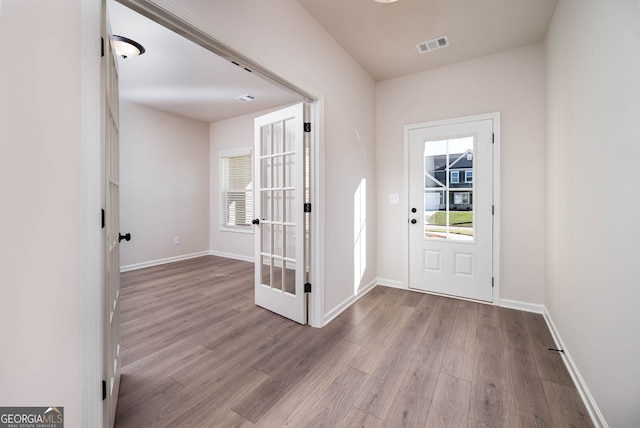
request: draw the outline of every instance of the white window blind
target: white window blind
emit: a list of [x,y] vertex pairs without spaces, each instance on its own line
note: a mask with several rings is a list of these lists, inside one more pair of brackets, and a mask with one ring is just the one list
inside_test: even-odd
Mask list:
[[220,189],[221,211],[221,226],[223,229],[246,230],[251,230],[251,222],[253,214],[253,182],[252,175],[253,167],[251,150],[241,150],[243,151],[223,152],[220,153]]

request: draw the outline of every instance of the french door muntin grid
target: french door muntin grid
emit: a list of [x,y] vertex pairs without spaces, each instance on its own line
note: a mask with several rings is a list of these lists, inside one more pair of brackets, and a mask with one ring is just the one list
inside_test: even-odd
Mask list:
[[296,243],[295,229],[296,225],[293,208],[296,200],[295,171],[296,153],[294,145],[295,129],[290,119],[262,127],[262,148],[260,157],[261,167],[261,181],[260,185],[262,242],[261,251],[262,285],[290,294],[295,295]]

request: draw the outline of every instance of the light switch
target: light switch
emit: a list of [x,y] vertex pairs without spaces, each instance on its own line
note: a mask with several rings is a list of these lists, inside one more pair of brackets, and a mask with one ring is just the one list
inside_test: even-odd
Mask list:
[[389,203],[392,204],[399,204],[399,194],[394,193],[390,193],[389,196]]

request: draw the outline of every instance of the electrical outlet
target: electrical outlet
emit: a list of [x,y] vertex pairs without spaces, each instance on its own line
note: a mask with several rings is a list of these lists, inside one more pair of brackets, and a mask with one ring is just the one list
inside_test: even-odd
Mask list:
[[179,236],[175,236],[173,241],[174,245],[179,245],[180,243],[180,238]]

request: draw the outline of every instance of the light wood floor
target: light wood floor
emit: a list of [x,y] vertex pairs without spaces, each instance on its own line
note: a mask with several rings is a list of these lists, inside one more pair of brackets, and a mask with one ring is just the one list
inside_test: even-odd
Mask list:
[[323,329],[302,326],[253,305],[253,264],[209,256],[122,274],[122,333],[123,371],[116,421],[116,427],[229,427],[242,426],[279,427],[402,427],[592,427],[586,410],[558,354],[547,350],[554,345],[543,318],[539,315],[380,286],[374,289]]

